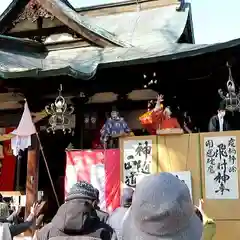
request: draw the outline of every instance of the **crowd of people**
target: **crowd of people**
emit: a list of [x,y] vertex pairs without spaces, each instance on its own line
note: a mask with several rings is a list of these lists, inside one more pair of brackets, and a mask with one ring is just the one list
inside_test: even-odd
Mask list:
[[39,204],[35,204],[31,207],[29,216],[28,216],[24,222],[19,223],[19,214],[21,209],[20,207],[15,205],[13,210],[11,214],[10,215],[11,209],[8,203],[4,201],[2,195],[0,195],[0,240],[10,240],[22,233],[26,231],[32,227],[36,221],[35,221],[37,216],[39,212]]
[[[97,240],[162,240],[208,240],[213,239],[216,231],[216,226],[213,220],[209,219],[203,211],[203,201],[200,199],[199,206],[195,206],[192,201],[187,185],[172,174],[163,172],[146,177],[137,184],[135,191],[129,188],[123,189],[121,206],[109,214],[99,208],[99,191],[90,184],[84,181],[80,181],[72,186],[64,202],[60,207],[51,222],[47,224],[35,232],[34,240],[68,240],[72,239]],[[36,219],[39,206],[40,205],[36,204],[32,207],[30,216],[22,223],[18,224],[13,221],[17,214],[17,209],[10,216],[8,206],[3,200],[0,204],[0,239],[8,240],[34,226],[34,219]]]

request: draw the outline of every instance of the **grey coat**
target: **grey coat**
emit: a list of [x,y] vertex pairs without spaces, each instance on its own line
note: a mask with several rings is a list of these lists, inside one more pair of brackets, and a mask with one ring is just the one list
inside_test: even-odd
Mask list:
[[100,221],[94,208],[84,200],[80,199],[74,199],[64,203],[59,209],[57,213],[49,224],[45,226],[35,235],[35,239],[40,240],[50,240],[58,239],[65,240],[69,239],[82,240],[89,240],[93,239],[106,240],[117,240],[116,235],[114,231],[110,226],[105,223]]

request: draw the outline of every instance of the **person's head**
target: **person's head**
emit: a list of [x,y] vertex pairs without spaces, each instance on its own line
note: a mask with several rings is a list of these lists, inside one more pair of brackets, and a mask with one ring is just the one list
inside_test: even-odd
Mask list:
[[112,107],[111,118],[113,119],[117,119],[119,117],[119,113],[116,107]]
[[226,109],[224,105],[225,104],[220,104],[219,108],[218,109],[218,114],[220,117],[224,117],[226,113]]
[[133,194],[134,192],[132,188],[124,188],[123,191],[121,202],[121,204],[122,206],[127,208],[131,206],[132,202],[132,201]]
[[172,240],[201,240],[203,229],[203,225],[201,221],[196,215],[194,206],[192,202],[189,190],[186,184],[170,173],[163,172],[158,174],[145,177],[136,187],[132,204],[129,214],[123,224],[123,235],[125,238],[136,236],[140,239],[157,240],[165,239]]
[[113,119],[117,119],[119,115],[120,114],[116,111],[112,111],[111,114],[111,118]]
[[172,113],[170,106],[167,106],[164,111],[165,116],[170,117],[171,117]]
[[218,109],[218,114],[220,117],[224,117],[226,113],[225,109]]
[[95,189],[92,185],[85,181],[80,181],[76,183],[75,183],[71,188],[66,198],[66,202],[71,200],[80,199],[85,200],[90,203],[93,203],[96,199],[96,194]]
[[8,218],[7,217],[9,216],[9,209],[8,204],[4,202],[0,202],[0,219],[4,220]]

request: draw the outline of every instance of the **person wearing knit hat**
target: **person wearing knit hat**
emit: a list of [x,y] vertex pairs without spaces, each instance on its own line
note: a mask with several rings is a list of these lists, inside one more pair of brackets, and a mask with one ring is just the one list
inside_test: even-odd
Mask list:
[[75,199],[82,199],[91,200],[95,200],[96,198],[95,188],[90,184],[85,181],[80,181],[73,185],[68,194],[66,198],[66,201],[69,201]]
[[69,239],[79,237],[80,240],[81,236],[86,237],[83,239],[93,239],[111,240],[116,239],[115,233],[111,227],[105,223],[101,222],[97,215],[96,211],[94,208],[94,203],[96,200],[96,193],[95,189],[92,185],[85,181],[80,181],[73,185],[66,197],[65,203],[61,205],[56,214],[50,223],[46,225],[36,234],[34,238],[35,240],[62,239]]

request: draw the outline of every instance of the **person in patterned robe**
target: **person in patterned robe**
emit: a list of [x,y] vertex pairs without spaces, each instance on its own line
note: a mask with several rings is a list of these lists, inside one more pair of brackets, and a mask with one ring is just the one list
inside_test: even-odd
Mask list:
[[111,112],[111,116],[112,117],[108,118],[100,132],[101,134],[101,140],[103,143],[107,143],[111,140],[114,142],[110,145],[114,145],[116,147],[117,143],[115,142],[117,141],[119,137],[126,135],[130,135],[131,131],[126,122],[124,119],[125,118],[120,117],[118,111],[114,110]]

